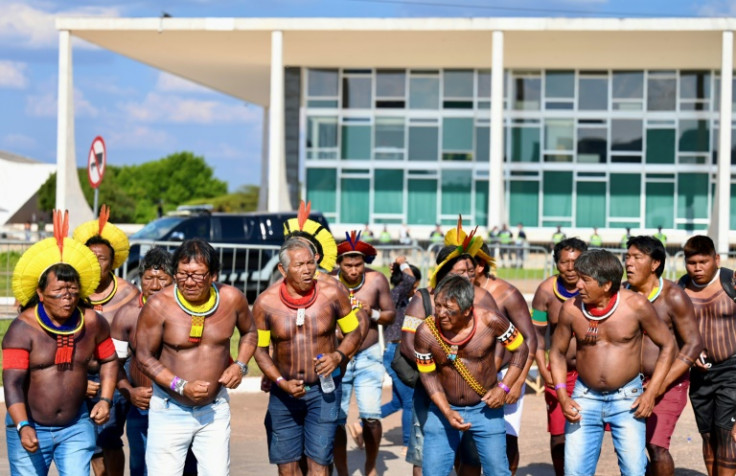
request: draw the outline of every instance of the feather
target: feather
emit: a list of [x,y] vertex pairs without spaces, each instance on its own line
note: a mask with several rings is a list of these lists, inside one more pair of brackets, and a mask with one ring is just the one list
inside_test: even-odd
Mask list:
[[101,237],[104,228],[108,221],[110,213],[109,207],[104,203],[101,208],[98,220],[99,226],[99,234]]
[[299,230],[302,231],[307,220],[308,220],[311,209],[311,201],[306,204],[306,207],[303,199],[300,204],[298,215],[297,214]]

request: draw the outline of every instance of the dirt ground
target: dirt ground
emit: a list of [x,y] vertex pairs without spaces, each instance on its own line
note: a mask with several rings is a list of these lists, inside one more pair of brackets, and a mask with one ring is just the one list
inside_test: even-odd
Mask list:
[[[231,475],[252,475],[277,474],[276,467],[269,465],[263,423],[268,397],[262,393],[233,393],[231,397]],[[543,396],[529,391],[525,397],[520,438],[520,466],[517,474],[521,476],[532,475],[554,475],[549,454],[549,436],[546,430],[545,402]],[[697,432],[692,411],[689,404],[684,411],[673,436],[671,450],[677,467],[675,474],[679,476],[690,476],[707,474],[702,460],[700,436]],[[384,434],[379,456],[378,468],[379,474],[394,475],[411,475],[411,468],[401,456],[401,441],[400,418],[397,412],[383,421]],[[620,475],[610,436],[606,434],[596,475]],[[348,446],[349,467],[353,476],[364,474],[363,468],[365,453],[357,448],[350,439]],[[10,475],[7,459],[7,450],[4,431],[0,435],[0,476]],[[356,419],[357,411],[353,401],[349,421]],[[388,401],[391,395],[389,387],[384,390],[384,401]],[[5,405],[0,405],[0,417],[5,417]]]

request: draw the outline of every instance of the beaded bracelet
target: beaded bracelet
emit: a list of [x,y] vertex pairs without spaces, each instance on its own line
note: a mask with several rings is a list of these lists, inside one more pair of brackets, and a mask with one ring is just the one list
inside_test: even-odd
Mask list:
[[555,391],[556,390],[561,389],[566,389],[567,387],[566,383],[559,383],[554,386]]

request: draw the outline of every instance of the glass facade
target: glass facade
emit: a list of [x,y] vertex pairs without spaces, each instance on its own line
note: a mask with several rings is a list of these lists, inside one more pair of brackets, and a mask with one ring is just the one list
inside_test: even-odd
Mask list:
[[[504,121],[504,177],[508,223],[529,226],[676,228],[697,230],[706,228],[713,200],[718,139],[719,74],[713,71],[659,70],[510,70],[505,72]],[[492,226],[488,222],[491,74],[489,70],[454,69],[434,70],[392,69],[305,69],[303,95],[305,184],[303,195],[331,220],[340,224],[405,223],[412,225],[452,224],[460,212],[469,225]],[[736,223],[736,207],[732,207],[732,223]],[[736,164],[736,146],[731,161]]]

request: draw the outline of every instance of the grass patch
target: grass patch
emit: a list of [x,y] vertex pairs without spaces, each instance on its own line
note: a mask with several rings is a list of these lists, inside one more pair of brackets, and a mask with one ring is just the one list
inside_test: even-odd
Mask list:
[[0,295],[5,296],[12,296],[11,288],[12,273],[22,253],[19,251],[7,251],[5,252],[0,252]]

